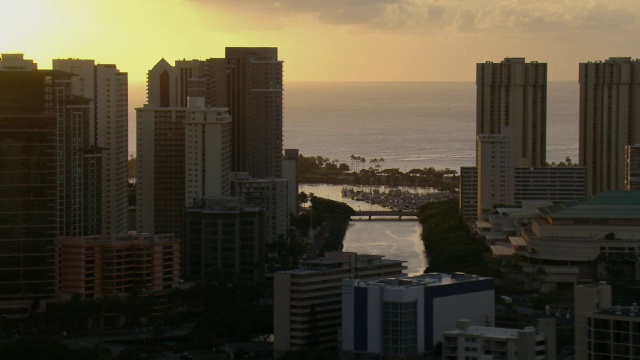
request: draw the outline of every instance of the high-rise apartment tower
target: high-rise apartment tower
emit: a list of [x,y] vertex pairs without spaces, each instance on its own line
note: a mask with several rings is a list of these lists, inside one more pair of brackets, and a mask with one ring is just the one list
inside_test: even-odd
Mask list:
[[625,190],[625,146],[640,143],[640,60],[627,57],[612,57],[607,60],[579,64],[580,98],[579,163],[588,169],[587,191],[590,196],[608,190]]
[[247,172],[254,178],[282,177],[283,125],[282,117],[283,89],[283,62],[278,59],[277,48],[263,47],[230,47],[225,49],[225,57],[202,60],[180,60],[175,62],[175,66],[162,77],[154,78],[150,77],[148,89],[149,102],[163,106],[186,107],[190,96],[204,97],[206,107],[227,107],[233,120],[232,129],[232,172]]
[[[148,103],[137,109],[137,187],[136,191],[137,205],[141,209],[137,213],[137,228],[138,232],[161,233],[174,233],[177,239],[182,239],[184,210],[193,204],[193,199],[208,196],[229,196],[229,173],[231,165],[231,127],[232,121],[226,108],[213,108],[205,106],[205,99],[197,92],[191,92],[177,85],[182,82],[183,75],[188,72],[183,68],[173,67],[162,58],[148,74]],[[189,95],[183,104],[179,95],[182,91]]]
[[535,62],[526,63],[524,58],[506,58],[499,63],[488,62],[477,64],[477,99],[476,122],[476,135],[487,134],[505,135],[510,137],[513,167],[537,167],[546,165],[546,109],[547,87],[547,64]]
[[82,236],[99,234],[101,230],[100,211],[101,150],[90,143],[89,128],[90,99],[74,95],[73,74],[55,70],[38,70],[33,61],[23,59],[23,54],[3,54],[0,63],[0,262],[0,317],[8,319],[24,318],[36,311],[42,311],[54,297],[54,243],[57,235]]
[[89,139],[91,144],[102,149],[102,175],[101,179],[102,217],[102,234],[126,234],[128,229],[128,169],[127,165],[128,155],[128,74],[118,70],[115,65],[107,64],[100,64],[96,65],[94,60],[68,59],[53,59],[53,69],[65,71],[74,74],[72,79],[74,95],[80,96],[90,100],[89,115]]

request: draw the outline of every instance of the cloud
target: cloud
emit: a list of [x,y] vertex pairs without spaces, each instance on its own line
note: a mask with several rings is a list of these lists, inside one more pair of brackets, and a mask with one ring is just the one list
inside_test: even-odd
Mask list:
[[403,28],[419,26],[440,21],[446,13],[446,7],[442,5],[442,0],[190,0],[196,4],[202,4],[218,8],[222,7],[239,11],[246,13],[261,14],[278,18],[312,15],[322,23],[338,25],[352,25],[377,28]]
[[637,20],[633,11],[620,6],[611,5],[607,3],[592,3],[588,4],[566,1],[527,1],[511,0],[501,2],[492,7],[488,7],[475,11],[468,9],[460,10],[453,22],[454,28],[461,32],[478,31],[511,30],[516,31],[539,31],[543,32],[573,30],[600,30],[622,28],[635,25]]
[[546,32],[576,30],[584,31],[622,28],[635,26],[637,22],[637,12],[640,8],[634,0],[622,0],[615,2],[588,2],[580,0],[182,0],[201,6],[205,6],[216,10],[227,9],[246,18],[259,19],[260,24],[252,25],[258,28],[267,24],[271,27],[276,27],[288,19],[301,19],[317,21],[324,24],[357,27],[363,29],[382,31],[404,30],[421,32],[430,31],[453,30],[457,32],[498,32],[506,30],[517,32]]
[[457,16],[453,21],[453,25],[456,30],[463,32],[467,32],[471,31],[476,30],[476,14],[470,9],[460,9]]

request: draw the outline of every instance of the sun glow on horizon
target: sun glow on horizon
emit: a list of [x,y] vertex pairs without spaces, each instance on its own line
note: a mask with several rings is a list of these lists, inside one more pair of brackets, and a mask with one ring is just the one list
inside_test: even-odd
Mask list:
[[172,62],[178,59],[203,59],[223,56],[225,46],[262,46],[279,47],[279,58],[285,62],[285,80],[302,81],[474,81],[476,62],[499,61],[506,56],[518,56],[549,63],[549,80],[572,80],[577,78],[577,64],[584,61],[605,59],[610,56],[639,56],[629,44],[634,44],[640,21],[640,2],[632,0],[581,2],[562,0],[552,3],[545,0],[446,2],[435,0],[381,0],[372,3],[328,0],[324,3],[295,0],[282,0],[276,3],[262,0],[22,0],[12,2],[7,11],[0,12],[0,53],[25,53],[25,58],[34,59],[41,68],[50,68],[53,58],[81,58],[116,64],[121,71],[129,72],[130,82],[144,82],[148,70],[162,58]]

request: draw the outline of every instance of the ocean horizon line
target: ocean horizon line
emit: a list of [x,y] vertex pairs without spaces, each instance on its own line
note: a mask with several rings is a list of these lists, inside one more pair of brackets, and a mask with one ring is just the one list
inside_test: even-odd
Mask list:
[[[284,79],[283,82],[285,85],[289,83],[475,83],[476,80],[288,80]],[[578,79],[569,79],[567,80],[548,80],[547,83],[578,83]],[[146,79],[144,82],[136,81],[130,81],[128,85],[132,85],[135,87],[146,86]]]
[[[350,83],[475,83],[476,80],[284,80],[284,83]],[[548,80],[547,82],[555,83],[566,82],[578,82],[578,78],[574,80],[571,79],[567,80]]]

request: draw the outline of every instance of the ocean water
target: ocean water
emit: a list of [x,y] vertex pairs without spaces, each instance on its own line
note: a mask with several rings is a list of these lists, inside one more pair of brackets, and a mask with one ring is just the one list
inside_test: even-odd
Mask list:
[[[285,82],[284,103],[284,148],[298,148],[306,156],[319,155],[349,163],[351,154],[362,156],[368,160],[372,158],[385,158],[382,168],[398,168],[403,171],[415,168],[433,167],[440,169],[475,165],[475,82]],[[568,155],[577,162],[578,150],[578,94],[579,86],[577,82],[550,82],[548,86],[547,133],[547,158],[549,162],[563,160]],[[130,84],[129,151],[135,155],[135,107],[141,107],[146,100],[144,84]]]
[[[475,166],[475,106],[476,88],[474,82],[291,82],[285,84],[284,107],[284,144],[286,148],[298,148],[305,156],[316,155],[349,162],[351,154],[362,156],[368,159],[384,157],[383,168],[398,168],[403,171],[415,168],[433,167],[439,169]],[[567,155],[577,161],[578,149],[578,84],[573,82],[552,82],[548,84],[547,143],[547,157],[549,162],[564,160]]]

